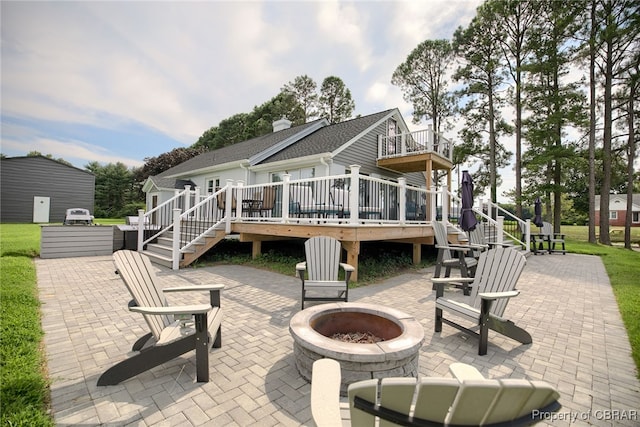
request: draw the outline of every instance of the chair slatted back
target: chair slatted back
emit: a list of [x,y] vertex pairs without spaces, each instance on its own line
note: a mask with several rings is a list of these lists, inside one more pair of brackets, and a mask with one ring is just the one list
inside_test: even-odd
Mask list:
[[[432,227],[434,231],[436,241],[436,245],[445,246],[449,245],[446,226],[440,222],[436,221],[432,221]],[[447,261],[452,259],[451,251],[448,249],[443,249],[443,261]]]
[[[159,285],[154,270],[148,257],[138,252],[127,250],[121,250],[114,253],[113,257],[117,271],[124,282],[128,290],[138,306],[153,307],[161,307],[167,305],[166,299]],[[163,329],[172,322],[170,316],[161,316],[143,315],[154,337],[158,340]]]
[[[485,292],[502,292],[514,290],[518,280],[523,270],[526,263],[526,258],[519,252],[512,249],[501,247],[485,251],[480,255],[474,278],[469,304],[475,308],[480,309],[481,299],[477,294]],[[494,315],[501,317],[505,310],[509,298],[503,298],[493,302],[490,312]]]
[[350,193],[348,190],[340,188],[332,188],[330,194],[331,199],[335,205],[341,206],[345,211],[349,211],[350,207]]
[[273,208],[275,204],[275,187],[271,186],[264,188],[262,196],[262,200],[261,209],[264,210],[268,210],[273,209]]
[[[471,379],[461,380],[450,378],[427,377],[419,380],[412,378],[389,378],[360,381],[349,386],[349,403],[352,426],[374,426],[377,417],[354,407],[355,396],[410,417],[442,424],[461,425],[488,425],[512,421],[525,417],[518,425],[528,425],[531,421],[531,414],[536,410],[541,410],[559,399],[559,393],[550,385],[541,381],[530,381],[523,379]],[[398,425],[380,418],[378,426],[383,427]]]
[[543,222],[543,225],[540,232],[541,235],[548,239],[553,237],[554,235],[553,225],[551,223],[547,222]]
[[341,242],[331,237],[323,236],[317,236],[309,239],[305,242],[305,252],[307,265],[307,269],[310,281],[338,281],[338,276],[339,266],[341,251]]

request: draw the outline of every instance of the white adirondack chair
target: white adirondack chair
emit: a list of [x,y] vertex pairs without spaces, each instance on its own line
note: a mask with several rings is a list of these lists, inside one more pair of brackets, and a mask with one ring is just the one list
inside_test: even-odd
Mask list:
[[318,214],[322,209],[322,205],[316,203],[313,193],[313,189],[309,186],[305,185],[292,185],[290,188],[290,214],[299,217],[303,216],[312,217]]
[[[223,314],[220,304],[220,292],[225,286],[221,284],[185,286],[162,288],[147,256],[140,253],[122,249],[113,254],[117,272],[123,280],[133,299],[129,304],[129,310],[142,314],[151,332],[138,339],[131,349],[138,353],[120,362],[103,373],[98,380],[97,386],[114,385],[170,360],[192,350],[196,350],[196,373],[198,382],[208,382],[209,378],[208,354],[210,345],[216,348],[221,347],[221,325]],[[163,292],[209,291],[211,303],[179,306],[169,306]]]
[[[565,244],[565,235],[560,233],[555,233],[553,229],[553,225],[548,222],[543,222],[543,225],[539,234],[539,237],[542,241],[547,243],[547,249],[548,253],[559,252],[566,255]],[[556,249],[557,244],[562,246],[562,249]]]
[[[441,426],[446,425],[461,426],[530,425],[543,420],[551,413],[560,410],[559,392],[547,382],[522,379],[487,379],[474,367],[461,363],[452,363],[449,368],[454,378],[389,378],[366,380],[351,384],[348,388],[348,417],[352,426],[398,425],[409,426]],[[331,359],[320,359],[313,363],[311,390],[311,405],[312,417],[318,427],[337,427],[346,425],[347,418],[341,410],[339,395],[341,375],[339,362]]]
[[[515,286],[526,263],[525,257],[517,251],[502,247],[498,247],[482,253],[479,258],[475,278],[431,278],[436,288],[435,332],[441,332],[443,322],[466,333],[479,337],[479,355],[487,354],[488,330],[491,329],[524,344],[530,344],[532,340],[530,334],[503,317],[509,298],[519,295],[519,291],[515,290]],[[444,285],[449,284],[458,284],[463,281],[472,282],[472,293],[465,302],[444,298]],[[471,322],[480,328],[478,333],[443,317],[445,311]]]
[[[324,236],[317,236],[305,241],[305,249],[306,261],[296,264],[296,275],[301,279],[302,288],[301,306],[303,310],[305,301],[348,301],[348,286],[351,274],[355,269],[351,265],[340,262],[341,250],[341,242],[333,238]],[[340,267],[345,271],[345,280],[338,280],[338,276]],[[310,291],[314,296],[306,295]],[[304,277],[308,271],[308,278]]]

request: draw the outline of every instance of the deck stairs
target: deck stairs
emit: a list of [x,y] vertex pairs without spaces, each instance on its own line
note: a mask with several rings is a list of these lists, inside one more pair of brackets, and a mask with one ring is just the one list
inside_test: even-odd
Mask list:
[[[213,230],[194,242],[193,246],[182,253],[179,264],[180,268],[186,267],[192,263],[221,241],[225,239],[227,235],[223,227]],[[167,267],[172,268],[173,238],[173,231],[168,231],[162,235],[153,243],[148,243],[146,247],[142,252],[149,257],[152,262]],[[191,242],[195,236],[191,236],[187,233],[182,234],[183,242]]]

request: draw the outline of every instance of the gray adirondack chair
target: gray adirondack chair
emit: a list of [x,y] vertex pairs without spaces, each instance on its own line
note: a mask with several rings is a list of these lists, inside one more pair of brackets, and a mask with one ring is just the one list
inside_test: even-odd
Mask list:
[[[341,250],[341,242],[333,238],[325,236],[317,236],[305,241],[305,249],[306,261],[296,264],[296,275],[301,279],[302,289],[301,308],[304,309],[305,301],[348,301],[348,286],[351,274],[355,269],[351,265],[340,262]],[[345,280],[338,280],[339,271],[341,267],[345,273]],[[304,277],[308,271],[308,278]]]
[[[464,332],[479,338],[479,355],[487,354],[488,330],[491,329],[524,344],[530,344],[532,339],[529,333],[503,317],[509,299],[520,293],[514,288],[526,263],[524,255],[512,249],[498,247],[482,253],[479,259],[476,273],[474,278],[431,278],[436,287],[435,332],[441,332],[443,322]],[[466,281],[472,282],[472,289],[471,294],[465,302],[444,298],[444,285],[454,282]],[[443,317],[445,311],[470,322],[479,327],[479,333]]]
[[[123,280],[133,299],[129,304],[129,310],[142,314],[151,332],[138,339],[131,348],[136,354],[121,361],[103,373],[98,380],[97,386],[114,385],[168,361],[192,350],[196,351],[196,373],[198,382],[209,382],[209,349],[211,345],[216,348],[221,347],[221,325],[223,314],[220,304],[220,292],[225,286],[221,284],[185,286],[162,288],[147,256],[137,252],[126,250],[116,251],[113,256],[117,272]],[[210,303],[178,306],[169,306],[163,292],[181,292],[183,291],[208,291],[210,295]]]
[[[542,241],[547,243],[547,249],[548,253],[561,252],[559,253],[566,254],[565,245],[565,235],[560,233],[555,233],[553,229],[553,225],[548,222],[543,222],[543,225],[539,234],[539,236]],[[562,249],[556,249],[556,245],[561,245]]]
[[[408,426],[479,426],[518,426],[530,425],[543,420],[561,408],[558,391],[551,385],[543,381],[520,379],[487,379],[474,367],[461,363],[452,363],[449,368],[454,378],[423,377],[419,379],[402,377],[366,380],[353,383],[348,387],[348,411],[351,426],[399,425]],[[313,363],[311,390],[311,405],[312,417],[318,427],[333,427],[345,425],[347,420],[341,407],[339,396],[341,375],[339,362],[331,359],[320,359]]]
[[[434,277],[440,277],[443,267],[445,270],[444,277],[449,277],[453,268],[459,269],[461,277],[468,277],[473,276],[477,263],[473,253],[473,247],[470,245],[465,245],[453,244],[448,241],[446,225],[440,222],[434,221],[432,225],[434,232],[436,243],[436,247],[438,251]],[[463,288],[465,295],[469,294],[468,283],[464,281],[459,286]]]

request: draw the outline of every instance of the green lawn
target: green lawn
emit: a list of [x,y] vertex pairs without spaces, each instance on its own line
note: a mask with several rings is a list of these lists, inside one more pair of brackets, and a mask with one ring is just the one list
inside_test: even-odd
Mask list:
[[[35,266],[32,257],[39,255],[40,226],[31,224],[0,224],[1,255],[0,260],[0,313],[2,321],[0,333],[0,400],[1,408],[0,423],[4,426],[52,426],[53,422],[48,413],[49,395],[44,355],[41,350],[43,333],[40,322],[40,307],[37,291]],[[640,284],[637,279],[640,274],[640,252],[587,243],[587,227],[567,226],[561,229],[567,234],[567,250],[574,253],[591,254],[600,256],[607,270],[632,347],[632,355],[640,371]],[[294,262],[292,256],[274,251],[262,260],[246,260],[246,264],[288,272],[292,271],[288,264]],[[386,257],[388,264],[377,270],[382,274],[390,269],[397,271],[405,267],[409,260],[399,247],[393,262]],[[373,271],[380,262],[377,253],[369,253],[368,257]],[[95,220],[99,224],[122,224],[122,220]],[[374,275],[362,283],[369,283],[381,278]],[[633,235],[640,239],[640,228],[636,228]],[[287,264],[285,271],[280,264]],[[235,261],[231,258],[225,261]]]

